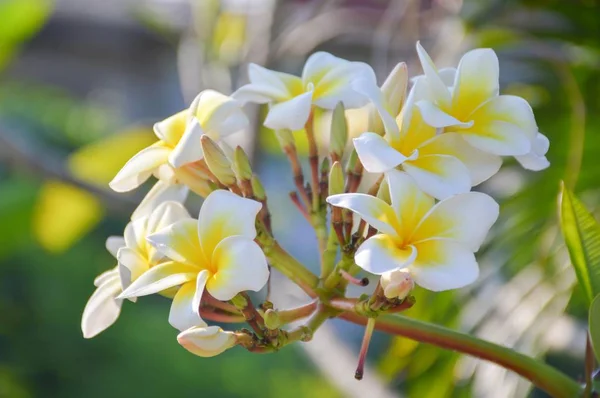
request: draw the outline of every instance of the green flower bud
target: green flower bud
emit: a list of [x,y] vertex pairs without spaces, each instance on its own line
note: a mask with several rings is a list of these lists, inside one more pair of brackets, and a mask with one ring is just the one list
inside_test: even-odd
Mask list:
[[332,165],[329,176],[329,193],[330,197],[332,195],[344,193],[344,177],[342,169],[340,163],[336,161]]
[[243,149],[239,146],[237,146],[234,153],[233,159],[233,170],[236,176],[240,181],[245,180],[250,180],[253,174],[248,157]]
[[263,186],[259,178],[255,175],[253,175],[251,179],[252,191],[253,189],[254,196],[257,200],[261,201],[266,199],[266,194]]
[[377,193],[377,197],[385,202],[389,204],[391,204],[391,199],[389,191],[389,186],[387,182],[387,179],[384,178],[381,182]]
[[291,131],[286,129],[281,129],[283,130],[276,130],[275,133],[281,147],[283,149],[290,147],[295,147],[295,140],[293,135]]
[[231,166],[231,163],[224,153],[212,139],[206,135],[203,135],[201,139],[201,144],[205,161],[209,169],[221,183],[227,186],[234,185],[236,182],[236,178]]
[[348,132],[347,123],[345,115],[345,110],[343,104],[340,102],[333,111],[331,124],[330,139],[330,152],[334,154],[339,158],[341,158],[347,143],[348,137]]

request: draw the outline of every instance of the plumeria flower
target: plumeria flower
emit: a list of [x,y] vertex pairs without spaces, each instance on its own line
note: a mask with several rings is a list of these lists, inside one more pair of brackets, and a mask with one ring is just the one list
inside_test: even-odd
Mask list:
[[200,138],[204,133],[216,141],[221,138],[242,130],[247,126],[248,121],[238,102],[227,96],[213,90],[204,90],[196,97],[189,109],[180,112],[154,125],[154,131],[159,140],[154,144],[140,151],[129,160],[109,184],[112,189],[118,192],[125,192],[135,189],[153,175],[160,180],[170,183],[180,182],[186,185],[195,192],[202,196],[207,196],[211,190],[207,181],[208,175],[198,162],[204,157],[200,143]]
[[201,357],[213,357],[236,345],[237,341],[234,333],[230,331],[225,331],[217,326],[208,326],[204,325],[190,328],[180,333],[177,337],[179,344],[192,353]]
[[85,338],[92,338],[112,325],[118,318],[123,300],[116,298],[131,282],[144,272],[158,263],[162,258],[153,247],[147,244],[145,237],[150,234],[182,218],[189,218],[189,215],[180,203],[171,201],[163,201],[167,199],[186,199],[182,194],[183,189],[179,186],[164,187],[158,184],[154,188],[160,188],[150,192],[132,216],[132,220],[125,228],[124,237],[109,237],[106,243],[107,250],[118,260],[118,265],[112,269],[98,276],[94,282],[97,289],[90,298],[84,310],[81,327]]
[[174,287],[180,287],[174,298],[169,316],[170,324],[181,331],[191,327],[204,325],[199,312],[200,300],[205,289],[218,300],[226,301],[231,299],[239,293],[248,290],[257,291],[263,288],[268,279],[269,272],[265,255],[257,244],[252,240],[256,237],[255,218],[262,206],[259,202],[240,197],[228,191],[216,190],[205,199],[197,221],[191,218],[181,220],[147,238],[148,242],[172,261],[165,262],[150,269],[132,283],[119,297],[124,298],[138,297],[155,293]]
[[[452,195],[467,192],[474,186],[488,179],[498,171],[501,165],[501,160],[498,156],[490,155],[471,146],[456,133],[437,134],[436,129],[424,122],[420,109],[415,104],[415,95],[423,84],[422,80],[417,80],[400,113],[395,114],[399,109],[390,105],[389,96],[383,91],[366,81],[355,82],[355,89],[370,98],[378,112],[385,131],[384,138],[374,132],[367,132],[352,141],[364,168],[369,172],[378,173],[400,168],[414,178],[418,186],[426,193],[438,199],[443,199]],[[397,111],[390,114],[391,108]]]
[[529,154],[537,155],[522,163],[526,166],[538,170],[548,166],[544,156],[547,148],[538,143],[538,128],[530,105],[522,98],[510,95],[499,95],[499,61],[493,49],[478,49],[467,52],[460,61],[452,86],[448,88],[447,79],[443,79],[429,56],[421,45],[417,42],[417,52],[424,71],[424,78],[417,80],[426,83],[426,90],[422,91],[423,97],[417,104],[421,110],[424,121],[435,128],[442,128],[444,132],[454,132],[459,134],[474,147],[491,154],[502,156],[523,156]]
[[274,129],[300,130],[304,127],[310,115],[312,105],[332,111],[340,101],[346,109],[362,107],[367,103],[366,98],[352,89],[352,81],[359,79],[364,79],[375,82],[375,75],[371,67],[364,63],[347,61],[325,52],[317,52],[309,57],[304,67],[301,77],[285,73],[273,71],[255,64],[249,64],[249,84],[243,86],[234,93],[233,97],[245,103],[250,102],[263,104],[268,102],[271,106],[264,122],[265,126]]
[[362,194],[343,194],[330,196],[327,200],[332,205],[352,210],[380,232],[368,239],[359,247],[355,255],[355,263],[366,271],[379,276],[397,270],[406,269],[416,284],[431,291],[440,291],[459,288],[474,282],[478,275],[478,266],[474,254],[479,248],[499,214],[499,206],[492,198],[485,194],[473,192],[456,195],[443,200],[436,204],[433,198],[421,191],[408,174],[392,170],[386,175],[391,199],[391,205],[373,196]]
[[385,297],[389,299],[395,299],[393,298],[403,299],[407,297],[414,287],[414,282],[408,269],[396,269],[395,270],[389,271],[381,275],[380,282]]

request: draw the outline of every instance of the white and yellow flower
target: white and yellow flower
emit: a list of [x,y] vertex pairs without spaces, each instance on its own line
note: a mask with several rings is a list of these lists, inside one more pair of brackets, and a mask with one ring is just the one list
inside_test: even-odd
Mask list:
[[300,130],[304,127],[310,115],[312,105],[324,109],[333,110],[340,101],[346,109],[363,107],[367,102],[364,97],[353,89],[352,82],[358,79],[364,79],[375,82],[375,75],[371,67],[364,63],[347,61],[325,52],[317,52],[309,57],[304,67],[301,77],[285,73],[273,71],[255,64],[250,64],[248,69],[250,83],[240,88],[232,96],[245,103],[250,102],[263,104],[268,102],[271,106],[264,122],[265,126],[274,129]]
[[132,216],[132,220],[125,228],[124,237],[108,237],[106,244],[107,249],[118,261],[117,266],[97,277],[94,282],[97,288],[88,301],[83,313],[81,326],[84,338],[92,338],[109,327],[118,319],[123,299],[116,298],[127,286],[144,272],[158,263],[163,258],[145,239],[147,235],[151,234],[183,218],[189,218],[189,215],[180,203],[171,200],[177,200],[184,201],[186,189],[179,186],[168,186],[158,183],[149,193]]
[[352,210],[380,232],[367,240],[360,246],[355,255],[355,263],[366,271],[378,275],[405,268],[410,274],[415,283],[429,290],[436,291],[460,288],[474,282],[478,275],[478,266],[474,254],[479,248],[492,225],[498,217],[499,207],[493,199],[485,194],[473,192],[456,195],[434,204],[434,199],[422,192],[407,173],[392,171],[386,175],[391,199],[391,205],[378,198],[363,194],[343,194],[330,196],[327,200],[332,205]]
[[417,103],[427,124],[437,128],[442,128],[444,132],[454,132],[461,135],[471,145],[488,153],[501,156],[521,156],[533,154],[522,163],[527,168],[539,170],[549,166],[544,154],[548,147],[539,144],[538,128],[530,105],[522,98],[510,95],[499,95],[499,61],[493,49],[478,49],[467,52],[461,59],[450,88],[447,79],[442,77],[431,59],[421,45],[417,42],[417,50],[424,72],[424,77],[416,80],[426,83],[426,89],[420,92],[420,99]]
[[208,326],[204,325],[191,328],[183,331],[177,337],[178,342],[187,350],[192,353],[201,357],[213,357],[236,345],[237,341],[235,334],[230,331],[225,331],[217,326]]
[[255,222],[256,216],[261,208],[261,204],[253,200],[242,198],[228,191],[216,190],[205,199],[197,221],[191,218],[181,220],[147,238],[150,244],[172,261],[165,262],[152,268],[136,279],[118,298],[130,298],[157,293],[169,288],[180,287],[173,300],[169,317],[170,324],[181,331],[196,326],[204,326],[199,311],[200,300],[205,289],[218,300],[227,301],[239,293],[248,290],[257,291],[263,288],[268,279],[269,272],[265,255],[257,244],[253,240],[256,236]]
[[216,141],[223,137],[244,129],[248,125],[248,120],[237,101],[213,90],[205,90],[198,95],[189,108],[174,115],[154,125],[154,131],[159,140],[154,144],[139,152],[125,164],[109,185],[114,190],[118,192],[125,192],[135,189],[153,175],[160,180],[170,183],[183,183],[195,192],[202,196],[206,196],[211,191],[207,182],[208,176],[203,168],[196,163],[204,157],[200,143],[200,138],[204,133]]
[[[414,178],[418,186],[428,194],[438,199],[443,199],[449,196],[470,191],[471,187],[480,184],[498,171],[502,160],[497,156],[491,155],[472,147],[456,133],[437,134],[436,129],[424,122],[421,112],[415,105],[415,96],[424,82],[417,80],[406,102],[396,99],[368,82],[360,81],[355,83],[355,89],[370,98],[379,115],[385,134],[384,138],[376,132],[367,132],[352,141],[361,161],[367,171],[378,173],[400,168]],[[405,89],[407,84],[396,84]],[[401,112],[398,103],[404,103]],[[396,93],[396,98],[402,98]]]

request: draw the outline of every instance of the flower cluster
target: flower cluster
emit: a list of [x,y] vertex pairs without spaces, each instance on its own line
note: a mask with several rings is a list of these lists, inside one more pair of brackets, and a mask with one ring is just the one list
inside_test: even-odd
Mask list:
[[[409,81],[406,65],[400,62],[379,88],[373,70],[365,63],[351,62],[320,51],[308,59],[300,77],[250,65],[249,82],[229,97],[209,89],[201,92],[188,108],[153,126],[158,142],[136,154],[109,184],[118,193],[135,189],[153,175],[159,179],[132,216],[123,237],[110,237],[106,245],[119,264],[94,280],[97,288],[83,312],[82,329],[85,337],[93,337],[111,325],[119,315],[122,301],[157,293],[172,300],[168,323],[180,331],[178,342],[189,351],[200,356],[214,356],[237,344],[251,351],[270,351],[293,341],[308,340],[326,318],[345,311],[372,318],[384,312],[397,312],[415,304],[410,294],[415,285],[433,291],[457,289],[474,282],[479,274],[476,253],[499,215],[499,206],[490,196],[470,190],[494,175],[501,168],[502,156],[514,156],[525,168],[538,171],[547,167],[548,140],[538,131],[532,109],[523,98],[499,94],[499,64],[493,49],[476,49],[465,54],[456,69],[438,69],[419,43],[416,48],[424,73]],[[296,189],[289,197],[316,230],[321,258],[321,278],[313,274],[280,247],[272,234],[266,194],[242,147],[232,149],[220,139],[247,128],[248,120],[241,106],[250,101],[268,106],[264,125],[274,130],[291,165]],[[305,290],[315,301],[304,307],[277,310],[268,300],[256,308],[246,292],[263,290],[269,279],[269,264]],[[312,125],[314,110],[333,111],[329,156],[320,155]],[[353,108],[365,108],[369,129],[353,140],[353,148],[346,148],[347,130],[344,111]],[[368,298],[349,298],[344,295],[349,282],[365,286],[368,280],[355,278],[361,270],[380,276],[374,293]],[[303,129],[309,140],[310,181],[306,184],[293,137]],[[205,198],[197,219],[192,218],[183,205],[189,190]],[[226,331],[205,321],[225,323],[247,322],[253,330]],[[360,189],[364,169],[378,177],[374,185]],[[308,322],[297,329],[285,329],[286,324],[310,316]],[[362,221],[354,223],[352,212]]]

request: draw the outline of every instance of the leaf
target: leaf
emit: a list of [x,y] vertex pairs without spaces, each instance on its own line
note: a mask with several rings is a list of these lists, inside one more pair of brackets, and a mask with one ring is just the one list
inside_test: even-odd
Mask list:
[[597,295],[592,302],[590,306],[589,315],[589,334],[591,341],[594,353],[598,362],[600,362],[600,295]]
[[587,298],[589,303],[600,293],[600,226],[589,212],[580,201],[571,191],[562,184],[560,202],[560,219],[562,232],[579,282]]

